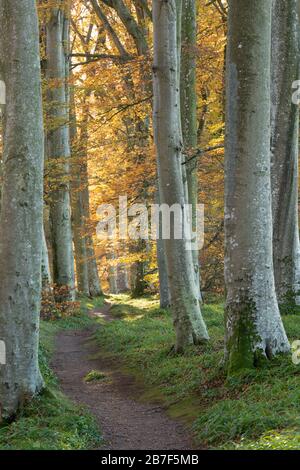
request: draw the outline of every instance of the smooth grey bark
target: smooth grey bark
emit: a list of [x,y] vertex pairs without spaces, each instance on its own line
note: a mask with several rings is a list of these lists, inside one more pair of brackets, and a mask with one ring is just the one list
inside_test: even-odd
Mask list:
[[52,281],[50,268],[49,261],[48,250],[45,233],[43,226],[42,237],[42,260],[41,264],[42,282],[42,289],[47,291],[51,290]]
[[86,245],[85,222],[83,202],[81,167],[81,161],[80,143],[78,140],[76,113],[73,86],[70,91],[70,133],[72,158],[71,169],[71,197],[72,219],[72,225],[74,248],[76,272],[77,288],[78,292],[84,295],[89,295],[89,282]]
[[[183,208],[186,203],[186,197],[183,179],[181,123],[180,109],[179,74],[177,33],[177,10],[175,0],[154,0],[153,5],[154,47],[154,63],[153,67],[154,79],[154,138],[157,155],[160,202],[170,207],[174,204],[180,204],[183,220],[187,219]],[[206,327],[201,313],[197,289],[194,279],[193,260],[189,233],[177,240],[172,233],[170,239],[164,240],[166,258],[171,299],[171,305],[176,333],[176,340],[175,351],[179,352],[185,349],[188,345],[200,343],[209,339]],[[185,222],[185,229],[188,233],[189,224]]]
[[[182,43],[180,89],[181,101],[181,121],[183,137],[184,152],[188,160],[197,148],[198,138],[197,133],[198,129],[197,114],[196,70],[197,22],[196,24],[197,6],[195,0],[182,0],[181,25],[181,39]],[[193,158],[186,166],[186,173],[188,192],[188,198],[189,202],[192,206],[192,214],[191,221],[193,233],[196,233],[197,227],[198,182],[197,164],[199,159]],[[199,251],[196,249],[193,250],[193,258],[196,286],[199,286],[199,299],[202,300],[200,286]],[[192,242],[196,243],[196,237],[194,237]]]
[[[161,217],[158,222],[158,228],[159,232],[158,233],[156,242],[157,258],[157,262],[159,277],[159,286],[160,304],[160,308],[164,309],[169,307],[171,302],[170,295],[168,280],[167,266],[165,253],[164,248],[164,242],[162,236]],[[160,205],[159,191],[157,188],[156,197],[156,204]]]
[[87,160],[88,136],[88,103],[86,107],[83,121],[81,127],[80,143],[81,151],[80,150],[81,158],[81,181],[83,186],[82,193],[83,218],[85,226],[86,259],[88,272],[88,277],[89,293],[91,297],[96,297],[103,294],[100,282],[93,239],[90,233],[89,225],[90,217],[90,203],[89,184]]
[[81,181],[80,174],[78,171],[78,165],[72,163],[72,170],[71,196],[72,218],[72,225],[75,259],[77,286],[78,292],[84,295],[89,295],[89,283],[88,268],[87,255],[85,231],[85,227],[82,207],[83,207],[81,187]]
[[47,69],[46,74],[49,86],[48,93],[49,116],[51,120],[50,127],[47,137],[47,152],[48,160],[52,160],[55,174],[58,181],[54,181],[50,196],[50,219],[53,256],[53,283],[59,287],[66,287],[67,291],[64,296],[66,300],[75,300],[74,262],[72,241],[71,213],[69,187],[70,166],[69,162],[70,154],[69,115],[68,88],[68,50],[69,20],[67,16],[66,5],[62,4],[59,8],[51,8],[46,28]]
[[160,304],[160,308],[164,309],[169,307],[171,302],[170,298],[170,294],[168,282],[168,278],[166,260],[164,249],[164,243],[161,237],[157,239],[156,247],[157,251],[157,260],[159,275],[159,286]]
[[270,358],[275,354],[289,352],[289,343],[280,316],[275,291],[272,254],[272,227],[270,161],[270,82],[271,18],[272,0],[229,0],[229,22],[227,64],[227,89],[225,171],[225,279],[227,295],[226,304],[226,357],[229,375],[242,369],[254,367],[260,359]]
[[[44,204],[43,225],[43,226],[46,242],[48,254],[49,266],[51,277],[51,282],[53,286],[53,261],[52,246],[51,231],[50,227],[49,208],[48,204]],[[44,146],[45,156],[46,154],[45,148]],[[44,161],[46,162],[46,158]]]
[[272,56],[271,123],[272,198],[273,208],[273,253],[275,281],[277,296],[280,305],[291,313],[296,305],[300,303],[300,256],[298,210],[298,190],[299,106],[292,101],[292,83],[299,79],[299,37],[298,0],[274,0],[272,22]]
[[2,0],[0,4],[0,65],[6,85],[6,98],[3,161],[4,170],[1,214],[0,221],[0,338],[6,345],[6,365],[0,366],[0,420],[12,417],[25,402],[39,392],[43,385],[38,362],[39,320],[41,289],[41,272],[43,213],[43,126],[38,23],[35,0],[25,0],[17,2]]

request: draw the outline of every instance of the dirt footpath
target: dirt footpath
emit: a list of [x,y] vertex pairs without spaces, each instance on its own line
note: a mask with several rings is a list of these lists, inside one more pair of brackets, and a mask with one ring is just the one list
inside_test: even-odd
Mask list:
[[[96,418],[102,431],[105,442],[102,449],[119,450],[187,450],[193,449],[188,430],[178,422],[171,420],[160,406],[140,402],[138,398],[141,392],[134,378],[121,373],[111,359],[95,359],[95,355],[100,355],[97,347],[91,340],[92,331],[86,330],[60,331],[56,339],[56,350],[52,362],[52,366],[59,379],[63,392],[77,403],[87,405],[91,412]],[[85,376],[94,369],[103,373],[104,378],[95,382],[86,383]],[[103,311],[93,312],[101,316],[109,315],[107,306]]]

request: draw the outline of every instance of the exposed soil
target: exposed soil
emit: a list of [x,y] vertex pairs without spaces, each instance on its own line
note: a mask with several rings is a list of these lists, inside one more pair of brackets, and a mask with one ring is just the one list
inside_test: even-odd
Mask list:
[[[169,418],[162,407],[156,405],[139,401],[142,391],[141,387],[133,377],[123,374],[119,369],[119,365],[110,359],[99,357],[99,349],[92,340],[92,330],[68,330],[59,332],[56,341],[56,351],[53,358],[52,366],[59,379],[63,392],[76,402],[87,406],[96,418],[102,431],[105,442],[101,449],[118,450],[192,450],[193,446],[188,430],[181,424]],[[97,381],[88,383],[84,380],[87,374],[93,370],[103,372],[104,378]],[[93,312],[94,315],[101,316],[112,322],[112,318],[109,315],[109,304],[101,309]]]

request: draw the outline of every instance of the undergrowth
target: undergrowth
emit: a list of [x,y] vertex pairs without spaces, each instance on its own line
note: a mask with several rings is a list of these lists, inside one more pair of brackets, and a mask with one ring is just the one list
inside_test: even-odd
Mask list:
[[[113,305],[111,312],[117,319],[96,333],[96,337],[102,353],[122,361],[123,367],[145,384],[144,399],[163,402],[167,407],[171,416],[183,419],[192,425],[197,442],[209,448],[270,449],[298,449],[300,441],[300,395],[299,388],[300,367],[293,364],[290,356],[281,357],[271,362],[263,368],[255,370],[237,378],[227,380],[222,366],[224,329],[222,304],[206,305],[202,309],[210,332],[211,342],[205,347],[192,348],[181,356],[169,355],[174,341],[174,333],[169,312],[159,309],[157,301],[153,298],[131,299],[128,295],[111,296]],[[290,339],[300,339],[300,317],[293,315],[285,315],[284,322]]]

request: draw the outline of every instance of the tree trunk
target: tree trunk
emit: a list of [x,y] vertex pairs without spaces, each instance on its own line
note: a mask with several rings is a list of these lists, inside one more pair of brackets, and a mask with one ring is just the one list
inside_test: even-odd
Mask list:
[[[175,0],[154,0],[153,5],[154,45],[154,135],[157,154],[159,183],[159,191],[162,204],[167,204],[169,208],[174,204],[179,204],[181,208],[181,214],[184,221],[185,232],[188,232],[189,225],[186,221],[186,211],[182,209],[186,203],[183,179],[182,150],[182,142],[180,114],[179,73],[177,34],[177,10]],[[179,352],[185,349],[189,344],[198,344],[209,339],[205,324],[201,315],[198,293],[194,279],[193,260],[189,232],[179,240],[171,233],[170,239],[164,240],[168,274],[172,305],[171,305],[176,333],[176,340],[175,351]]]
[[90,196],[89,191],[88,158],[88,140],[89,136],[88,133],[89,111],[89,93],[86,93],[85,100],[83,118],[81,125],[80,142],[80,151],[79,151],[81,167],[81,172],[80,172],[82,188],[82,200],[83,220],[85,236],[86,254],[86,258],[88,274],[89,296],[94,297],[100,296],[103,294],[100,282],[95,252],[93,239],[90,233]]
[[157,259],[159,275],[159,284],[160,304],[160,308],[164,309],[169,307],[171,302],[169,289],[168,280],[167,268],[164,250],[164,243],[162,239],[158,237],[156,246],[157,252]]
[[110,0],[108,3],[110,7],[115,9],[120,19],[124,25],[130,35],[133,39],[138,53],[138,55],[143,55],[147,54],[148,50],[148,46],[146,38],[143,30],[137,22],[124,1],[122,0]]
[[6,85],[6,100],[3,161],[4,165],[4,177],[0,226],[0,339],[6,343],[6,366],[0,366],[0,387],[1,419],[12,417],[24,402],[39,392],[43,384],[38,363],[39,319],[41,288],[41,270],[43,215],[43,125],[40,69],[39,38],[37,14],[34,0],[27,0],[16,2],[5,0],[0,3],[0,64]]
[[76,271],[77,289],[80,294],[89,296],[89,281],[85,230],[86,232],[83,201],[83,192],[81,170],[81,160],[80,145],[78,139],[76,113],[74,95],[74,89],[72,85],[70,96],[70,113],[71,117],[70,122],[70,135],[72,156],[71,171],[71,196],[72,218],[72,224],[74,248]]
[[41,265],[42,281],[42,289],[50,292],[52,283],[49,261],[48,251],[45,233],[43,227],[42,238],[42,261]]
[[[158,221],[158,229],[159,231],[157,235],[156,247],[157,253],[157,261],[159,277],[159,284],[160,304],[160,308],[164,309],[169,307],[171,302],[169,286],[168,281],[167,266],[165,253],[164,248],[164,242],[162,236],[161,217]],[[159,190],[157,188],[156,197],[156,204],[160,204]]]
[[272,0],[230,0],[229,5],[229,23],[227,65],[227,86],[225,184],[225,276],[227,294],[226,309],[226,356],[229,374],[234,373],[241,369],[254,367],[259,359],[272,356],[289,350],[289,345],[280,316],[275,291],[272,255],[272,225],[270,171],[270,68],[271,33],[271,16]]
[[[182,0],[181,35],[182,44],[181,67],[181,121],[183,136],[184,152],[187,159],[191,157],[197,148],[197,133],[198,129],[197,116],[196,70],[197,23],[196,22],[197,7],[195,0]],[[198,180],[197,167],[198,158],[195,158],[186,165],[186,172],[188,191],[188,198],[189,202],[192,206],[192,215],[191,220],[193,233],[196,233],[197,227]],[[202,300],[200,288],[199,255],[198,249],[192,249],[196,286],[199,287],[199,299]],[[192,240],[196,245],[196,236]]]
[[62,5],[61,8],[51,8],[49,20],[47,24],[47,70],[49,105],[50,128],[47,138],[47,149],[48,159],[53,162],[54,182],[50,197],[50,217],[53,251],[53,282],[59,287],[66,287],[65,300],[74,300],[75,296],[74,267],[69,187],[69,169],[70,149],[68,95],[68,44],[69,21],[66,11],[66,5]]
[[86,160],[87,156],[85,153],[85,157],[82,162],[82,171],[81,173],[83,188],[82,192],[83,196],[83,212],[85,228],[85,235],[86,251],[87,259],[88,277],[89,293],[91,297],[95,297],[100,296],[103,294],[99,278],[97,263],[96,259],[93,239],[89,232],[90,228],[88,227],[90,218],[89,188],[88,175],[87,162]]
[[[71,186],[72,216],[73,239],[74,245],[77,285],[78,293],[85,295],[89,295],[89,283],[88,266],[85,231],[85,226],[83,218],[82,206],[81,181],[80,176],[74,172]],[[77,168],[77,165],[73,166]]]
[[[135,44],[136,50],[139,57],[148,55],[149,51],[147,22],[145,17],[144,8],[136,9],[138,22],[131,11],[123,0],[113,0],[109,2],[109,6],[114,8],[120,19],[124,25],[128,33],[132,38]],[[134,118],[130,117],[123,120],[128,129],[131,136],[128,141],[129,147],[132,151],[132,147],[141,149],[141,155],[137,156],[136,164],[139,164],[144,158],[144,149],[149,146],[149,119],[147,116],[143,118],[139,117]],[[131,269],[131,289],[133,297],[140,297],[144,295],[147,284],[143,276],[147,268],[147,262],[143,260],[135,262]],[[141,62],[139,66],[141,74],[142,80],[141,84],[143,93],[147,92],[151,93],[151,75]],[[130,73],[126,73],[125,79],[132,101],[136,101],[134,82]],[[141,241],[132,246],[132,253],[138,252],[145,253],[147,249],[146,244]],[[120,47],[120,43],[109,33],[111,38],[121,55],[126,57],[127,54],[124,48]],[[147,182],[146,180],[141,192],[141,197],[146,200],[148,199],[147,188]],[[92,1],[97,15],[97,9],[94,4],[97,2]],[[104,27],[106,27],[104,17],[102,20]],[[98,18],[103,17],[99,11]]]
[[[112,264],[109,265],[108,270],[108,276],[109,288],[110,294],[117,294],[119,293],[118,289],[117,280],[117,269],[116,265],[112,263]],[[113,253],[111,253],[107,255],[107,259],[112,261],[115,260],[115,254]]]
[[129,292],[130,288],[129,284],[128,273],[127,265],[125,263],[121,263],[117,265],[117,284],[118,292],[123,293]]
[[271,145],[272,177],[273,225],[274,272],[277,296],[282,310],[289,314],[294,311],[295,305],[300,303],[300,257],[298,211],[298,150],[299,128],[299,106],[293,103],[291,97],[293,82],[299,79],[299,27],[298,0],[275,0],[273,6],[272,31],[272,87],[271,94],[272,104],[271,111]]
[[110,266],[112,267],[109,267],[109,276],[108,281],[109,279],[109,290],[110,294],[114,295],[119,293],[117,284],[116,269],[114,266]]
[[103,293],[100,282],[95,252],[93,240],[91,236],[87,236],[87,261],[88,265],[89,287],[89,292],[91,297],[95,297],[103,295]]
[[[145,279],[146,265],[147,267],[145,260],[136,261],[132,267],[132,272],[133,274],[131,278],[132,281],[131,286],[131,294],[133,298],[138,298],[143,296],[148,285]],[[137,242],[133,249],[138,253],[145,253],[147,249],[146,241],[141,239],[137,241]]]

